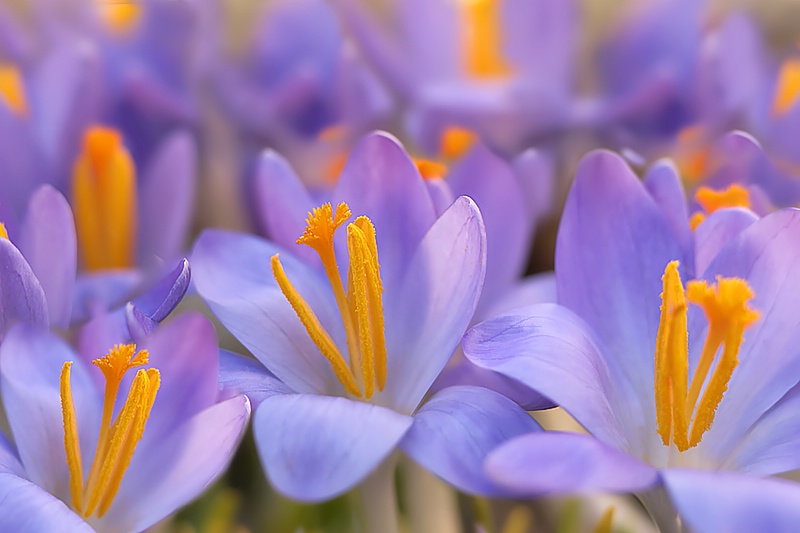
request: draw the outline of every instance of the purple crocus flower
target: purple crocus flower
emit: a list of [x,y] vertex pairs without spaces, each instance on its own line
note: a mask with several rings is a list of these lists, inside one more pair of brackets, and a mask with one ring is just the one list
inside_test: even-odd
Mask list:
[[[410,158],[394,139],[382,133],[365,137],[354,150],[331,196],[332,202],[319,207],[284,162],[272,155],[272,162],[283,174],[272,189],[274,209],[269,211],[273,242],[231,232],[208,230],[199,237],[192,255],[198,291],[225,326],[255,355],[259,362],[233,356],[220,368],[225,386],[249,394],[257,407],[253,430],[266,473],[278,490],[289,497],[309,501],[326,500],[358,484],[398,448],[428,469],[465,491],[492,494],[498,489],[485,479],[479,462],[487,450],[510,436],[539,429],[529,416],[500,394],[478,387],[451,387],[423,401],[431,384],[452,355],[477,306],[485,271],[486,253],[484,224],[472,199],[459,197],[438,217],[428,189]],[[358,218],[333,237],[352,213]],[[349,272],[343,283],[336,262]]]
[[246,396],[220,397],[218,385],[218,349],[213,327],[203,316],[187,314],[163,327],[140,345],[119,345],[107,348],[108,354],[90,363],[53,334],[28,326],[18,326],[7,335],[0,349],[0,382],[13,436],[13,444],[0,434],[0,527],[5,531],[36,532],[45,530],[136,532],[145,530],[197,496],[224,471],[246,427],[251,407]]
[[461,126],[476,131],[491,147],[507,153],[519,152],[539,138],[560,131],[577,120],[577,109],[572,107],[573,69],[578,19],[573,1],[554,2],[526,0],[484,0],[465,2],[438,0],[389,2],[388,10],[395,27],[381,24],[366,2],[355,0],[337,0],[336,4],[348,29],[360,46],[360,50],[408,109],[406,121],[412,135],[425,151],[435,153],[444,132],[451,126]]
[[688,499],[674,494],[687,484],[671,481],[675,467],[765,475],[800,467],[800,417],[796,416],[800,360],[797,350],[796,290],[800,290],[800,269],[797,262],[800,212],[788,208],[741,224],[742,209],[724,209],[710,215],[692,235],[688,225],[685,202],[676,173],[664,164],[650,172],[642,184],[618,156],[602,151],[586,157],[580,167],[566,205],[557,241],[556,274],[559,304],[533,306],[504,314],[476,326],[463,339],[464,352],[473,363],[513,378],[547,396],[572,414],[593,436],[557,433],[516,438],[491,454],[485,467],[494,481],[525,494],[587,490],[643,491],[665,480],[680,513]]

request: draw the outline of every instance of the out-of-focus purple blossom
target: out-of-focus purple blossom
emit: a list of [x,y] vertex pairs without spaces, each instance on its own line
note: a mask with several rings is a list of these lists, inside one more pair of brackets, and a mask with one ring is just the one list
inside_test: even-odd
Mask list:
[[358,0],[337,0],[335,4],[347,28],[359,44],[361,51],[404,106],[405,123],[416,143],[427,152],[436,154],[446,129],[455,126],[471,129],[492,147],[504,153],[517,153],[544,137],[557,133],[582,120],[580,109],[572,105],[577,19],[575,3],[523,0],[460,2],[437,0],[391,2],[388,8],[389,20],[396,21],[394,28],[380,19],[366,3]]
[[[249,420],[250,403],[244,395],[221,400],[218,385],[219,352],[212,325],[200,315],[186,315],[163,327],[139,346],[150,355],[133,355],[136,346],[113,347],[108,358],[132,347],[129,359],[108,363],[120,372],[115,379],[90,364],[91,358],[76,353],[58,337],[31,326],[18,326],[7,335],[0,349],[0,382],[13,436],[13,444],[0,434],[0,527],[5,530],[31,533],[46,530],[137,532],[150,527],[199,495],[226,468]],[[117,389],[128,393],[116,419],[113,430],[111,424]],[[96,487],[100,505],[93,511],[90,504]],[[144,364],[135,380],[128,369]],[[145,376],[148,389],[136,389]],[[130,411],[133,421],[124,417]],[[96,479],[91,473],[97,466]]]
[[[674,468],[731,470],[752,474],[774,474],[799,467],[800,423],[795,406],[800,369],[794,301],[800,286],[800,269],[797,262],[800,213],[794,209],[781,210],[761,218],[740,209],[722,209],[708,216],[692,234],[688,224],[687,207],[676,172],[668,164],[653,168],[642,183],[616,155],[600,152],[584,158],[567,202],[557,241],[556,271],[559,305],[532,306],[492,318],[468,332],[463,343],[465,354],[474,363],[513,378],[547,396],[571,413],[593,436],[554,433],[517,438],[491,454],[486,467],[493,480],[526,494],[588,490],[641,491],[665,479],[671,493],[681,489],[669,482]],[[677,290],[667,282],[670,261],[681,263],[673,275],[713,283],[736,278],[754,294],[748,305],[758,319],[741,329],[729,381],[715,374],[703,390],[721,390],[721,402],[705,411],[707,430],[687,448],[675,436],[664,445],[663,423],[656,421],[666,407],[653,391],[664,368],[656,369],[657,338],[664,336],[659,294]],[[693,306],[688,313],[688,368],[693,375],[705,356],[703,339],[711,327],[721,327]],[[730,365],[732,337],[724,347]],[[687,499],[674,497],[679,513]]]
[[[352,371],[337,365],[336,374],[311,337],[301,322],[270,269],[270,256],[312,310],[340,353],[348,353],[349,335],[337,311],[337,300],[315,252],[294,243],[307,227],[304,218],[317,204],[284,160],[274,155],[266,156],[274,171],[270,208],[266,214],[273,243],[246,235],[210,230],[201,235],[192,254],[197,289],[221,321],[262,363],[232,355],[221,367],[225,387],[247,393],[259,405],[254,420],[255,436],[267,475],[279,491],[295,499],[314,501],[332,498],[359,483],[398,447],[425,467],[465,491],[496,495],[497,488],[486,480],[480,467],[484,452],[512,435],[538,430],[538,426],[510,400],[480,387],[454,387],[441,391],[423,403],[424,396],[453,353],[478,304],[486,266],[486,239],[482,218],[473,201],[461,196],[439,215],[428,189],[410,158],[394,139],[384,134],[372,134],[358,143],[330,197],[340,215],[345,201],[354,214],[368,216],[374,226],[383,295],[381,311],[385,325],[385,367],[376,362],[378,376],[384,368],[385,385],[350,381],[342,376]],[[337,264],[357,269],[359,262],[345,252],[344,234],[336,236]],[[309,216],[307,233],[327,221]],[[363,282],[355,273],[354,284]],[[366,302],[374,310],[375,299]]]

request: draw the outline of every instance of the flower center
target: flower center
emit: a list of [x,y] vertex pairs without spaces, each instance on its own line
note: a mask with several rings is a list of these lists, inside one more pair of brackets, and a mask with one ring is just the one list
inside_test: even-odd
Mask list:
[[0,65],[0,98],[11,111],[18,115],[23,115],[27,114],[27,100],[25,95],[24,84],[19,70],[11,65]]
[[106,382],[100,432],[95,454],[88,477],[84,480],[78,431],[70,381],[72,361],[64,362],[61,374],[61,397],[65,448],[70,477],[70,491],[73,508],[85,519],[95,514],[100,518],[108,511],[120,487],[121,482],[130,464],[137,445],[141,439],[160,385],[160,372],[154,368],[138,370],[122,408],[112,422],[114,407],[121,381],[128,370],[148,363],[149,355],[146,350],[136,351],[136,345],[115,345],[106,356],[92,361],[102,372]]
[[794,106],[800,96],[800,59],[789,59],[782,64],[779,74],[772,106],[772,115],[777,116],[784,115]]
[[505,60],[502,49],[502,26],[499,0],[459,0],[462,23],[462,43],[464,66],[466,72],[469,76],[479,79],[495,79],[508,77],[511,73],[511,67]]
[[123,145],[120,134],[115,129],[93,126],[87,132],[84,138],[83,149],[74,165],[72,187],[73,204],[80,254],[84,267],[89,270],[99,270],[131,267],[134,263],[134,247],[136,231],[136,212],[137,198],[136,175],[132,158]]
[[748,190],[740,185],[733,184],[721,191],[712,189],[704,186],[698,188],[695,194],[695,198],[700,205],[704,212],[698,212],[692,215],[689,222],[690,226],[694,231],[707,216],[721,209],[739,207],[751,208],[750,195]]
[[[748,302],[755,295],[744,279],[718,277],[715,284],[710,285],[705,281],[689,281],[685,292],[678,271],[678,261],[672,261],[666,266],[663,278],[661,316],[656,343],[654,384],[658,432],[665,446],[673,443],[682,452],[697,445],[713,423],[716,410],[724,395],[733,372],[738,363],[738,354],[743,338],[744,330],[759,318],[758,312],[748,307]],[[702,308],[709,325],[700,360],[690,383],[688,377],[688,353],[687,300]],[[709,378],[709,372],[716,359],[715,369]]]
[[386,380],[387,367],[382,296],[383,290],[378,259],[375,229],[369,218],[361,216],[347,226],[347,240],[350,263],[348,271],[346,292],[340,275],[334,249],[334,237],[336,230],[352,216],[348,204],[341,202],[334,211],[329,202],[309,213],[306,230],[296,243],[308,245],[318,253],[334,294],[346,335],[348,361],[342,354],[311,308],[287,278],[277,254],[271,258],[273,274],[282,292],[291,305],[313,341],[332,366],[334,373],[348,392],[357,397],[371,398],[376,388],[383,390]]

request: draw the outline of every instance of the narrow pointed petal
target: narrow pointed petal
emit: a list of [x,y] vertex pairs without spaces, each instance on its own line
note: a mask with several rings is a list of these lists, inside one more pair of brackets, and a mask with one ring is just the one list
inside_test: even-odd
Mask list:
[[250,414],[250,405],[246,396],[238,396],[219,403],[200,412],[177,427],[165,438],[146,446],[142,443],[135,456],[114,503],[102,522],[106,527],[121,528],[126,531],[143,531],[199,496],[225,471],[246,429]]
[[225,350],[220,350],[220,369],[219,384],[223,395],[244,394],[250,399],[253,409],[257,409],[262,401],[276,394],[290,394],[295,393],[276,378],[256,359],[232,353]]
[[191,220],[197,176],[196,163],[197,156],[194,141],[187,132],[177,132],[167,138],[144,170],[141,181],[138,209],[138,262],[143,265],[154,264],[157,260],[172,261],[178,258],[184,245]]
[[21,460],[29,479],[49,492],[68,500],[68,469],[66,461],[60,393],[60,374],[64,361],[74,361],[71,372],[72,393],[77,417],[84,464],[90,464],[99,427],[102,398],[86,367],[78,356],[59,338],[49,333],[26,326],[18,326],[9,332],[0,348],[0,390]]
[[630,424],[634,424],[634,413],[613,401],[605,360],[585,324],[569,310],[555,304],[542,304],[515,310],[477,325],[465,335],[462,344],[467,359],[481,367],[514,379],[549,398],[565,409],[598,439],[622,449],[628,448],[625,428],[618,416],[627,416]]
[[320,273],[271,243],[252,236],[208,229],[197,240],[192,256],[194,278],[198,291],[214,313],[232,334],[240,341],[272,372],[292,389],[299,392],[341,392],[342,387],[327,362],[311,339],[274,279],[269,264],[270,257],[277,253],[288,277],[312,308],[327,331],[344,346],[344,333],[329,282]]
[[796,483],[770,478],[765,479],[724,472],[681,470],[669,470],[662,473],[667,490],[682,520],[698,533],[709,533],[719,531],[730,533],[749,533],[755,531],[768,531],[772,533],[795,533],[800,522],[800,488]]
[[46,298],[41,285],[30,266],[17,248],[8,239],[0,239],[0,308],[2,312],[0,316],[0,336],[16,323],[35,324],[43,326],[47,326],[49,322]]
[[0,530],[18,533],[39,533],[43,531],[66,531],[78,533],[95,533],[94,529],[63,503],[41,487],[20,477],[0,471]]
[[661,209],[674,233],[675,237],[681,248],[682,254],[681,258],[687,267],[694,264],[694,243],[691,230],[688,222],[689,218],[685,190],[673,162],[669,160],[660,160],[649,169],[644,177],[644,186]]
[[182,299],[189,287],[191,276],[190,262],[185,258],[178,262],[176,266],[148,290],[133,301],[136,308],[156,322],[160,322],[166,318]]
[[540,432],[518,437],[497,448],[488,456],[485,467],[488,477],[519,496],[531,497],[547,495],[562,495],[584,492],[606,491],[615,492],[634,492],[654,485],[658,479],[657,470],[623,452],[609,446],[590,436],[576,433]]
[[501,444],[517,436],[530,432],[541,431],[541,427],[521,408],[500,394],[480,387],[452,387],[441,391],[423,405],[414,416],[414,423],[401,442],[400,448],[417,462],[463,492],[492,496],[504,495],[504,491],[488,479],[483,470],[483,463],[488,453]]
[[32,197],[22,225],[18,245],[40,283],[46,296],[50,325],[57,328],[66,329],[69,325],[72,309],[73,292],[77,268],[77,247],[74,220],[70,206],[62,194],[47,184],[38,189]]
[[327,500],[352,488],[361,481],[393,451],[411,425],[412,418],[378,406],[339,397],[297,394],[273,396],[263,401],[254,417],[254,432],[262,463],[273,486],[284,495],[296,500],[311,502]]
[[398,295],[400,301],[390,302],[387,294],[386,311],[388,362],[388,381],[382,394],[390,405],[401,412],[411,412],[415,408],[453,353],[471,320],[479,299],[485,273],[486,237],[480,213],[473,201],[461,196],[436,222],[422,240],[409,265]]

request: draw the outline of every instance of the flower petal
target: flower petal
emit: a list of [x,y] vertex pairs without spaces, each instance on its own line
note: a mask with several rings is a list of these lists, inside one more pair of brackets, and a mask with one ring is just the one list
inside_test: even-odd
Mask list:
[[524,192],[510,166],[483,146],[478,145],[453,167],[446,178],[455,196],[467,196],[473,199],[480,210],[486,228],[487,248],[486,276],[481,299],[482,306],[492,303],[523,273],[533,238],[534,225],[529,216],[529,206],[524,203]]
[[462,344],[466,357],[476,365],[512,378],[542,394],[564,408],[598,439],[622,449],[628,448],[624,428],[617,416],[631,409],[614,402],[604,359],[585,324],[569,310],[555,304],[543,304],[515,310],[477,325],[465,335]]
[[124,478],[119,492],[107,515],[103,517],[103,523],[127,531],[141,531],[151,526],[202,494],[226,469],[246,429],[250,414],[250,405],[246,396],[237,396],[212,406],[196,414],[163,438],[149,446],[140,445]]
[[73,292],[77,269],[77,248],[75,224],[70,206],[62,194],[48,184],[37,189],[30,201],[21,229],[18,246],[42,287],[47,300],[49,320],[53,327],[65,329],[69,326],[72,309]]
[[288,278],[306,300],[334,340],[340,339],[339,346],[344,346],[344,332],[329,283],[320,273],[273,244],[252,236],[217,230],[206,230],[197,240],[192,256],[194,278],[198,291],[214,313],[232,334],[240,341],[277,377],[293,390],[300,392],[317,392],[340,393],[343,389],[328,363],[315,345],[279,288],[270,269],[270,256],[280,252],[280,259]]
[[663,271],[670,261],[682,258],[682,252],[674,233],[663,212],[625,162],[618,156],[610,152],[598,151],[588,155],[582,160],[566,204],[557,239],[556,258],[558,301],[584,319],[603,344],[603,350],[615,391],[628,394],[628,398],[620,402],[640,411],[636,419],[645,424],[644,433],[655,435],[655,408],[653,385],[655,344],[659,322]]
[[755,531],[768,531],[772,533],[794,533],[800,521],[800,488],[796,483],[770,478],[765,479],[739,475],[733,473],[684,470],[669,470],[662,473],[667,490],[682,520],[698,533],[722,531],[729,533],[747,533]]
[[262,463],[271,482],[279,492],[295,500],[312,502],[330,499],[350,489],[364,479],[397,445],[412,423],[412,418],[375,405],[338,397],[297,394],[272,396],[263,402],[254,416],[254,432]]
[[413,411],[453,353],[471,320],[479,298],[485,272],[486,248],[484,227],[477,206],[468,198],[460,196],[425,235],[406,270],[406,274],[395,302],[386,297],[387,384],[381,395],[386,403],[401,412],[409,413]]
[[0,432],[0,473],[10,473],[24,478],[24,469],[14,446],[2,432]]
[[188,232],[193,208],[196,177],[196,149],[192,137],[186,132],[176,132],[166,139],[149,162],[143,173],[141,180],[138,213],[138,264],[143,265],[153,264],[154,260],[172,261],[178,258]]
[[693,257],[694,243],[691,230],[688,222],[689,218],[685,191],[677,170],[673,162],[669,160],[660,160],[648,169],[643,181],[647,190],[661,209],[674,233],[675,237],[683,252],[681,257],[687,270],[691,274],[692,270],[688,268],[694,264]]
[[68,469],[66,461],[60,393],[60,375],[64,361],[73,361],[71,372],[71,385],[84,464],[91,464],[99,428],[102,399],[86,366],[61,339],[45,331],[28,326],[18,326],[10,331],[0,346],[0,389],[20,458],[29,479],[49,492],[61,498],[68,499]]
[[276,394],[290,394],[294,392],[276,378],[258,361],[252,358],[235,354],[221,349],[220,354],[220,369],[219,384],[223,395],[238,394],[246,394],[250,400],[253,408],[257,409],[262,401]]
[[[739,363],[732,376],[725,397],[719,406],[714,424],[704,438],[717,457],[726,457],[752,424],[800,380],[800,346],[797,342],[797,328],[800,323],[796,310],[797,296],[800,292],[800,243],[797,238],[800,227],[800,210],[785,209],[773,213],[752,224],[729,243],[710,264],[703,277],[710,280],[717,276],[744,278],[756,294],[750,305],[760,313],[760,319],[746,331],[739,355]],[[696,342],[694,348],[690,345],[690,356],[694,359],[700,351],[700,343]],[[703,331],[693,331],[690,325],[690,337],[703,338]]]
[[0,239],[0,310],[0,337],[16,323],[34,324],[48,326],[48,312],[46,298],[41,285],[26,260],[17,248],[8,239]]
[[590,436],[575,433],[541,432],[518,437],[500,446],[489,454],[484,466],[489,478],[499,485],[521,496],[561,495],[579,492],[609,491],[618,492],[631,492],[649,487],[658,481],[657,470],[625,453],[611,447]]
[[497,446],[516,436],[535,431],[541,431],[541,427],[522,409],[504,396],[484,388],[463,386],[448,388],[439,392],[423,405],[414,415],[414,422],[400,444],[402,450],[427,469],[441,477],[461,491],[485,495],[503,495],[503,490],[487,479],[482,467],[486,455]]
[[95,530],[62,502],[41,487],[20,477],[0,471],[0,530],[18,533],[39,533],[43,531],[66,531],[78,533],[95,533]]
[[721,209],[708,216],[695,230],[695,272],[699,274],[705,272],[709,264],[724,246],[759,218],[754,213],[746,209],[734,208],[732,209]]
[[306,226],[305,220],[309,212],[318,205],[310,195],[286,159],[269,149],[261,155],[252,186],[253,190],[254,216],[259,230],[277,244],[311,264],[315,264],[316,256],[315,251],[305,246],[296,244],[296,240],[303,234]]

